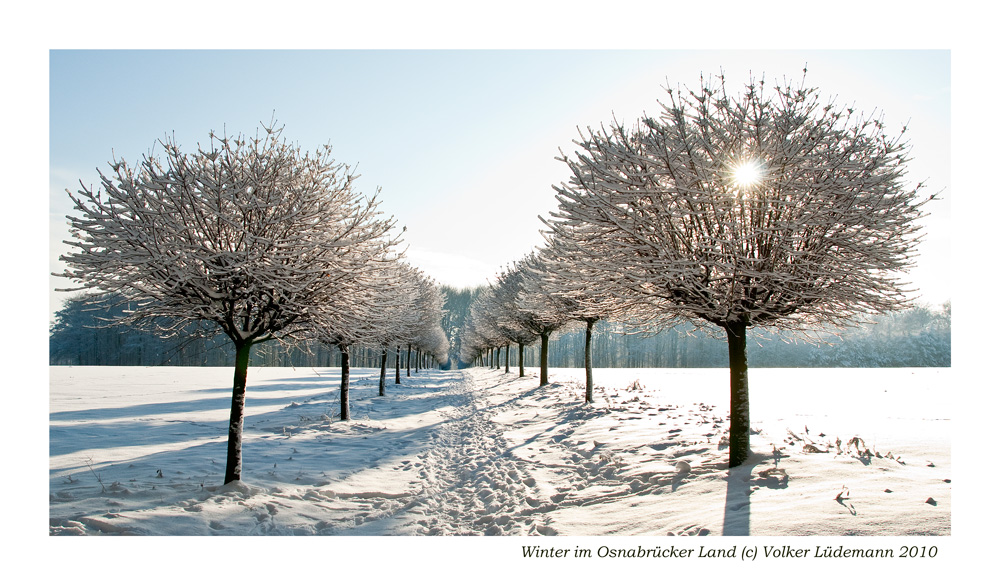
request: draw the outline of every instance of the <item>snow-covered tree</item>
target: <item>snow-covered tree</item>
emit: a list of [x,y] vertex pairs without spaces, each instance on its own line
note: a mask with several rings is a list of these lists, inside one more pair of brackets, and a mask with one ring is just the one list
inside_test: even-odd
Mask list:
[[535,267],[531,272],[531,278],[525,280],[521,296],[527,308],[552,320],[556,319],[582,321],[585,325],[584,361],[585,375],[585,403],[593,402],[592,336],[595,323],[616,315],[625,317],[628,307],[621,297],[621,290],[615,287],[616,278],[590,268],[584,259],[574,254],[574,247],[565,245],[558,238],[548,237],[548,246],[539,250]]
[[[341,352],[341,420],[349,420],[349,359],[351,346],[369,347],[380,351],[380,367],[379,396],[385,396],[385,378],[389,347],[413,340],[422,324],[419,316],[422,281],[426,278],[416,269],[395,259],[385,259],[377,263],[373,263],[368,278],[355,281],[362,286],[348,295],[352,302],[327,321],[325,330],[317,331],[316,337],[325,343],[338,347]],[[397,384],[399,382],[397,359]]]
[[466,317],[459,335],[461,347],[459,358],[462,363],[477,364],[482,351],[483,344],[481,339],[473,322],[473,318],[472,307],[470,307],[470,314]]
[[548,384],[547,354],[549,337],[567,322],[567,317],[554,310],[550,310],[542,296],[526,294],[525,281],[534,278],[540,267],[538,258],[533,253],[500,273],[493,284],[477,297],[471,308],[462,339],[464,359],[473,359],[482,352],[495,351],[497,365],[499,361],[499,348],[515,342],[519,347],[520,375],[523,376],[523,347],[537,339],[541,339],[540,385]]
[[500,337],[494,326],[494,321],[490,316],[494,299],[493,288],[488,288],[477,296],[471,305],[461,333],[462,354],[459,358],[465,362],[474,362],[485,352],[492,350],[500,342]]
[[488,354],[496,347],[504,343],[505,339],[497,329],[495,317],[497,309],[496,289],[492,285],[481,292],[472,302],[461,333],[461,340],[462,352],[460,359],[464,362],[476,362],[484,353]]
[[367,343],[372,345],[377,339],[379,330],[387,326],[383,319],[386,302],[385,282],[379,279],[378,263],[373,261],[366,268],[366,278],[359,278],[341,288],[340,293],[344,303],[326,315],[318,325],[314,335],[320,342],[336,348],[340,353],[341,372],[340,391],[340,420],[350,420],[350,404],[349,397],[351,348]]
[[880,313],[904,306],[908,291],[897,275],[912,265],[918,234],[922,185],[909,186],[904,180],[909,148],[902,135],[888,136],[881,117],[821,101],[818,89],[786,82],[767,92],[764,82],[751,80],[741,93],[729,94],[722,75],[693,90],[670,89],[659,118],[648,117],[629,129],[616,122],[609,128],[582,134],[575,158],[561,157],[573,174],[569,182],[556,187],[558,208],[546,222],[553,236],[570,243],[591,269],[616,278],[623,294],[643,297],[658,310],[649,318],[685,319],[720,327],[728,338],[731,385],[730,466],[740,465],[749,454],[749,404],[746,343],[748,327],[766,326],[796,331],[850,325],[860,313]]
[[416,345],[425,359],[424,367],[427,367],[431,364],[435,363],[440,366],[447,362],[447,358],[449,349],[449,344],[443,328],[439,325],[425,329],[417,341]]
[[[379,299],[378,304],[380,308],[377,315],[380,324],[371,341],[373,346],[380,351],[380,363],[379,396],[385,396],[385,381],[389,348],[398,346],[411,335],[412,331],[417,325],[415,314],[418,296],[420,292],[419,283],[420,271],[407,264],[399,262],[387,266],[379,273],[378,292]],[[397,383],[399,383],[398,369],[399,365],[397,350]]]
[[76,214],[70,218],[72,251],[61,257],[68,267],[62,274],[85,289],[117,295],[131,303],[131,309],[118,322],[166,327],[160,333],[170,336],[192,321],[211,321],[233,342],[236,351],[225,483],[240,479],[242,468],[242,432],[248,362],[252,346],[271,339],[291,340],[313,331],[348,300],[341,297],[373,259],[384,257],[394,241],[388,236],[394,222],[379,215],[375,198],[356,194],[350,168],[333,160],[329,144],[309,154],[283,140],[272,122],[254,137],[210,135],[210,144],[185,154],[172,137],[160,141],[164,161],[149,154],[135,167],[121,159],[112,161],[110,177],[101,173],[102,190],[83,186],[73,198]]
[[548,347],[550,339],[553,334],[572,320],[571,316],[563,311],[568,307],[565,300],[550,294],[548,289],[537,284],[546,270],[538,254],[532,253],[519,261],[509,277],[511,281],[509,285],[516,291],[514,303],[504,316],[505,320],[512,328],[522,331],[526,331],[540,338],[540,386],[548,385]]
[[384,395],[388,347],[404,343],[416,349],[418,358],[430,356],[438,362],[446,361],[448,352],[448,342],[441,325],[443,296],[437,284],[417,269],[394,259],[384,259],[370,264],[365,278],[358,278],[344,293],[350,304],[329,315],[315,335],[320,341],[338,347],[341,353],[341,420],[349,420],[349,355],[351,347],[363,346],[379,350],[381,354],[379,394]]
[[475,298],[461,336],[462,354],[462,361],[471,361],[485,352],[491,361],[495,359],[498,368],[499,349],[513,343],[518,344],[519,364],[519,376],[524,377],[524,347],[539,338],[538,334],[523,326],[518,301],[524,274],[515,267],[509,267],[497,275],[496,281],[492,283]]
[[494,326],[506,344],[517,344],[519,377],[525,377],[524,364],[525,347],[531,344],[540,337],[536,329],[526,326],[518,309],[519,297],[522,293],[524,274],[510,269],[500,275],[495,285],[494,309],[495,313]]
[[410,341],[420,354],[429,356],[438,363],[443,363],[447,360],[448,348],[447,337],[442,327],[443,309],[445,298],[439,286],[430,278],[420,274],[417,282],[419,293],[417,297],[415,310],[416,324]]

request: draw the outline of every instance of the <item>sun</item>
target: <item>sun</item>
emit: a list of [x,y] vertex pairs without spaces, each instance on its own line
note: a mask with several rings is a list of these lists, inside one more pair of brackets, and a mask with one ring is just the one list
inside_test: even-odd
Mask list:
[[742,161],[735,166],[732,171],[732,178],[733,182],[737,187],[744,188],[750,187],[761,183],[763,179],[763,173],[761,164],[757,161],[752,159]]

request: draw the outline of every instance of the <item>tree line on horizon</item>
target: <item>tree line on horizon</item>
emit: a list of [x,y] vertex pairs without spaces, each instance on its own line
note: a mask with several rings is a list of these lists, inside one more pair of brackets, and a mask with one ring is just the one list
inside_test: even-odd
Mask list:
[[[49,344],[49,366],[166,366],[231,367],[235,357],[235,349],[224,334],[213,330],[211,324],[200,322],[183,325],[176,336],[164,337],[147,329],[115,322],[125,308],[120,302],[107,300],[103,301],[82,295],[65,300],[50,327]],[[343,355],[338,347],[313,340],[287,344],[257,344],[251,350],[250,363],[259,367],[341,367]],[[396,367],[396,354],[400,356],[398,367],[408,375],[412,371],[440,366],[440,361],[447,360],[447,352],[441,347],[430,353],[423,344],[410,344],[386,347],[389,367]],[[348,354],[350,367],[381,368],[382,347],[360,344]]]
[[[937,309],[921,305],[898,312],[873,317],[871,322],[833,334],[824,335],[822,340],[810,341],[784,338],[779,332],[757,331],[748,334],[748,344],[753,349],[748,354],[748,368],[910,368],[951,366],[951,329],[950,306],[946,304]],[[593,368],[725,368],[729,366],[726,341],[690,324],[682,324],[654,334],[631,332],[622,324],[603,321],[595,324],[592,334]],[[556,368],[584,368],[585,328],[578,326],[564,331],[549,343],[549,366]],[[527,367],[539,367],[539,343],[525,347],[525,363]],[[505,367],[505,353],[501,350],[499,362],[492,360],[493,367]],[[510,364],[516,364],[516,356],[512,355]]]
[[[783,338],[780,333],[754,332],[750,337],[749,367],[762,368],[802,367],[806,368],[951,367],[951,313],[950,302],[937,307],[922,305],[875,317],[868,323],[825,336],[824,340],[813,343]],[[190,324],[188,333],[171,339],[125,325],[105,325],[120,308],[116,303],[95,304],[80,297],[67,300],[50,328],[49,365],[76,366],[191,366],[224,367],[232,365],[235,351],[222,334],[208,335],[207,324]],[[593,326],[593,368],[728,368],[726,342],[686,323],[651,335],[628,331],[624,324],[602,321]],[[489,363],[493,367],[507,367],[506,355],[501,353],[499,360],[462,362],[460,333],[473,301],[486,287],[460,288],[441,286],[444,299],[442,325],[450,343],[448,360],[442,363],[423,350],[400,347],[400,369],[407,374],[428,368],[456,369]],[[254,347],[251,362],[260,367],[341,367],[341,353],[327,344],[313,342],[292,345],[262,344]],[[549,363],[556,368],[583,368],[584,330],[578,326],[562,331],[549,347]],[[350,367],[380,368],[381,349],[361,346],[350,354]],[[523,359],[527,368],[539,367],[539,343],[526,345]],[[395,348],[390,348],[389,364],[395,363]],[[516,353],[509,360],[516,367],[518,363]]]

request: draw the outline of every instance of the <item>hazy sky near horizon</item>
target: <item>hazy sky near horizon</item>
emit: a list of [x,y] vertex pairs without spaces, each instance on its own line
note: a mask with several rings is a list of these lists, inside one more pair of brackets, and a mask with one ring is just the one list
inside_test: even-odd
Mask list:
[[[409,260],[439,282],[457,287],[484,284],[501,269],[541,244],[539,217],[556,208],[552,185],[569,179],[567,167],[554,159],[562,149],[571,154],[579,129],[619,120],[629,124],[643,114],[657,114],[664,84],[697,86],[700,75],[725,71],[729,88],[740,87],[752,78],[799,80],[807,64],[806,82],[840,104],[851,104],[865,112],[880,110],[892,133],[907,124],[912,151],[909,178],[928,183],[927,194],[941,190],[941,199],[931,203],[917,268],[910,276],[926,303],[936,304],[951,298],[949,266],[950,243],[951,57],[949,51],[817,50],[789,51],[617,50],[332,50],[326,51],[58,50],[50,52],[50,271],[58,271],[71,203],[65,189],[100,184],[96,167],[107,173],[112,154],[136,162],[169,133],[188,151],[208,141],[209,131],[252,134],[273,117],[284,127],[284,137],[308,150],[329,142],[338,161],[357,166],[359,190],[368,195],[380,190],[381,209],[405,225]],[[50,310],[56,311],[65,295],[52,292]],[[51,288],[66,286],[66,280],[52,277]]]

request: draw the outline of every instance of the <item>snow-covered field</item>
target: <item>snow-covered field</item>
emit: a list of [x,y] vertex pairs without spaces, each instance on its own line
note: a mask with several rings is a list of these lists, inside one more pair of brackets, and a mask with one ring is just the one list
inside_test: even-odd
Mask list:
[[[572,539],[511,539],[508,545],[469,544],[468,539],[405,539],[328,541],[320,547],[353,551],[372,548],[427,550],[426,540],[480,558],[486,545],[492,563],[560,563],[560,559],[525,559],[523,546],[590,549],[594,557],[576,563],[604,563],[598,547],[692,548],[745,549],[753,539],[663,539],[668,535],[839,536],[858,535],[881,538],[762,539],[766,546],[793,543],[815,557],[818,546],[889,547],[899,558],[901,545],[940,546],[949,540],[885,538],[952,534],[952,415],[956,405],[948,369],[887,370],[750,370],[753,458],[739,469],[727,469],[728,370],[595,370],[596,404],[583,404],[582,370],[552,369],[549,386],[537,388],[537,369],[524,378],[498,370],[422,371],[377,396],[377,370],[352,369],[351,421],[339,421],[339,369],[250,368],[242,484],[222,488],[232,370],[228,368],[50,367],[49,534],[228,535],[561,535]],[[707,572],[723,559],[691,559]],[[910,559],[908,572],[931,561]]]

